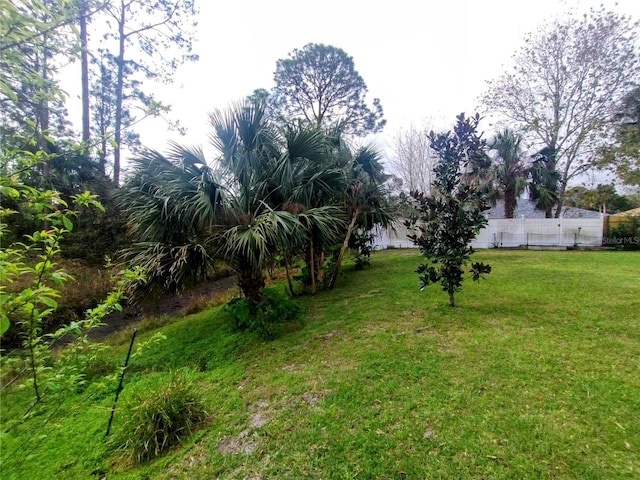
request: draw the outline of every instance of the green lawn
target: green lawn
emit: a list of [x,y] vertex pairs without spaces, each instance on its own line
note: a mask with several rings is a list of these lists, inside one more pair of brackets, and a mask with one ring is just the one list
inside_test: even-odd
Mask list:
[[[494,266],[486,282],[466,282],[455,309],[448,308],[446,293],[433,286],[420,293],[413,271],[421,261],[416,251],[392,250],[374,254],[371,268],[360,273],[349,269],[334,291],[300,299],[306,314],[306,325],[293,324],[275,341],[265,343],[247,334],[232,332],[230,319],[217,308],[178,320],[161,329],[169,337],[131,365],[122,396],[123,403],[135,392],[166,381],[171,370],[184,370],[199,386],[210,416],[208,423],[182,446],[141,467],[126,466],[103,439],[112,397],[81,394],[68,400],[49,422],[45,413],[18,424],[14,421],[26,407],[28,391],[2,395],[2,479],[100,478],[115,479],[309,479],[445,479],[462,478],[485,479],[640,479],[640,254],[636,252],[572,252],[480,251],[475,257]],[[124,358],[126,344],[116,346],[111,358]],[[113,430],[123,422],[117,414]]]

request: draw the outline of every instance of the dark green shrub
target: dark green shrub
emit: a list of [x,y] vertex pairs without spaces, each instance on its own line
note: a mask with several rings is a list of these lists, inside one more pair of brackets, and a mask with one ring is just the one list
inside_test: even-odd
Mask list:
[[257,306],[253,312],[249,301],[244,297],[236,298],[227,303],[225,310],[235,319],[235,325],[238,330],[246,330],[256,332],[261,339],[274,339],[277,335],[279,325],[297,319],[303,321],[301,314],[301,308],[296,302],[280,295],[276,292],[271,290],[263,290],[264,299]]
[[193,433],[206,417],[206,412],[192,383],[182,373],[173,375],[169,382],[155,389],[151,389],[139,392],[125,406],[123,414],[125,423],[115,439],[115,443],[127,458],[135,462],[141,463],[157,457],[166,450],[180,443],[182,439]]
[[630,217],[629,223],[622,223],[611,229],[605,243],[608,245],[613,245],[619,250],[640,250],[640,220],[636,217]]

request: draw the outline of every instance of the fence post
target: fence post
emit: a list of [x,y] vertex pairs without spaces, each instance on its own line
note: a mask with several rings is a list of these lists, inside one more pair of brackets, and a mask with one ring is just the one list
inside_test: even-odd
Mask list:
[[559,220],[558,227],[559,227],[558,234],[558,240],[557,244],[558,246],[562,246],[562,219],[561,217],[557,220]]

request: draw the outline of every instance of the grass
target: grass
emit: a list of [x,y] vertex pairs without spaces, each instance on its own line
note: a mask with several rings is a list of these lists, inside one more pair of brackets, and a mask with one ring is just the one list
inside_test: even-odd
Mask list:
[[[18,425],[16,421],[28,404],[28,390],[2,394],[2,478],[210,479],[306,478],[333,479],[369,478],[570,479],[634,479],[640,477],[640,306],[639,257],[637,252],[569,252],[481,251],[476,257],[493,265],[493,271],[483,283],[467,282],[456,300],[459,306],[450,310],[445,293],[433,286],[420,293],[413,270],[421,260],[415,251],[395,250],[375,253],[371,268],[362,272],[348,271],[335,290],[299,300],[305,310],[306,325],[291,324],[275,342],[261,342],[252,336],[232,331],[231,321],[218,306],[160,327],[168,340],[154,346],[134,361],[126,379],[121,401],[127,402],[138,392],[169,379],[174,371],[183,371],[199,385],[209,418],[206,426],[180,447],[152,462],[136,467],[124,463],[104,438],[112,397],[99,392],[80,404],[94,389],[67,400],[50,422],[44,412]],[[124,359],[127,343],[124,339],[109,355]],[[114,430],[124,422],[116,415]]]

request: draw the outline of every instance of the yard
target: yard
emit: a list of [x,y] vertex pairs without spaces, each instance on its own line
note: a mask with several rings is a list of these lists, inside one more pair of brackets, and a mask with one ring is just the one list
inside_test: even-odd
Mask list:
[[[142,342],[160,325],[166,339],[133,360],[113,425],[116,436],[127,406],[136,392],[143,394],[180,371],[196,384],[208,413],[207,422],[180,447],[140,467],[126,463],[104,435],[114,396],[94,385],[19,422],[30,401],[29,390],[2,393],[2,479],[200,479],[351,478],[380,479],[466,478],[473,479],[638,479],[640,474],[640,259],[637,252],[547,252],[484,250],[475,257],[492,265],[494,271],[481,283],[466,282],[454,309],[448,308],[446,294],[435,285],[419,292],[414,270],[421,260],[415,250],[390,250],[374,253],[370,269],[360,272],[348,268],[335,290],[300,299],[306,322],[289,324],[275,341],[265,342],[245,333],[234,332],[229,316],[219,306],[184,318],[151,320],[139,324]],[[123,361],[129,340],[122,334],[110,340],[114,347],[103,362],[106,370]]]

